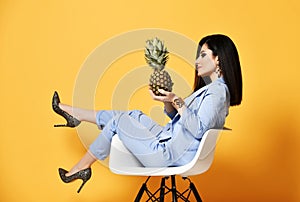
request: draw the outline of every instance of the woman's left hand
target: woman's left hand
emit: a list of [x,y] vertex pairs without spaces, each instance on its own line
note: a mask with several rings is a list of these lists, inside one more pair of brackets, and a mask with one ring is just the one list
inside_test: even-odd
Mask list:
[[168,102],[172,103],[175,97],[177,97],[174,93],[166,91],[162,89],[158,89],[158,90],[162,95],[163,93],[163,96],[159,96],[154,94],[152,90],[149,90],[151,96],[154,100],[163,102],[166,103],[164,102]]

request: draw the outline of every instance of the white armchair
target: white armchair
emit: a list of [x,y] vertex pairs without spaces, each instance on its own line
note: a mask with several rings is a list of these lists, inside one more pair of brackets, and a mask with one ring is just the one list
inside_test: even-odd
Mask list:
[[[217,140],[219,135],[221,131],[226,130],[231,130],[227,128],[222,129],[210,129],[204,134],[200,143],[199,148],[195,156],[192,161],[185,165],[176,167],[144,167],[135,157],[123,144],[117,135],[113,137],[109,161],[109,167],[112,172],[118,174],[122,175],[143,176],[148,176],[147,180],[145,181],[137,195],[135,200],[136,202],[140,201],[144,192],[148,195],[149,199],[146,201],[164,201],[165,195],[172,192],[172,201],[177,202],[179,198],[185,201],[189,201],[189,196],[190,198],[192,192],[197,201],[202,201],[200,196],[195,186],[188,177],[189,176],[197,175],[203,173],[208,170],[212,163],[214,157],[214,153]],[[147,183],[151,176],[162,176],[161,185],[155,192],[151,192],[147,187]],[[190,183],[188,189],[180,193],[176,188],[175,175],[180,175],[184,179],[188,179]],[[171,188],[165,185],[165,180],[169,178],[171,175]],[[159,196],[155,195],[159,194]]]

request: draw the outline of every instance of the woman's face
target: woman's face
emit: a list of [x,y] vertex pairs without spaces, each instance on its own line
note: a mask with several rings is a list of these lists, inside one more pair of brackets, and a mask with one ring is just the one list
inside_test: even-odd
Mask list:
[[208,48],[206,44],[204,44],[201,48],[199,56],[196,60],[195,64],[197,72],[198,72],[198,76],[200,76],[204,77],[209,76],[213,82],[216,78],[217,80],[217,74],[215,73],[218,60],[218,58],[214,56],[213,57],[213,52],[209,49]]

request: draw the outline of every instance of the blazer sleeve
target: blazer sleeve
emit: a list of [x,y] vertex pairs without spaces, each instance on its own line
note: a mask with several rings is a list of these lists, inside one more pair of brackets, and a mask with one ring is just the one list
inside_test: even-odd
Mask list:
[[225,122],[225,119],[228,113],[229,103],[228,103],[230,99],[228,98],[229,94],[225,85],[215,85],[210,87],[203,96],[203,98],[196,103],[193,104],[192,107],[186,108],[183,113],[181,119],[181,123],[184,130],[186,130],[196,138],[201,139],[203,135],[208,129],[213,128],[222,128]]

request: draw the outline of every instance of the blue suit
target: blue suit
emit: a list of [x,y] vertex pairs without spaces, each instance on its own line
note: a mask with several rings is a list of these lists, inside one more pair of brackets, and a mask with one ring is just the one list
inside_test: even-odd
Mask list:
[[227,87],[223,79],[220,78],[198,90],[185,99],[185,103],[187,107],[183,112],[181,117],[176,111],[170,113],[166,113],[171,119],[169,123],[165,126],[161,126],[156,123],[149,117],[138,110],[128,111],[104,110],[98,111],[96,117],[97,125],[103,131],[90,146],[90,150],[98,159],[103,160],[109,155],[112,137],[117,133],[123,143],[137,158],[145,166],[153,167],[160,166],[177,166],[184,165],[193,159],[203,135],[208,129],[215,128],[223,128],[230,104],[230,95]]

